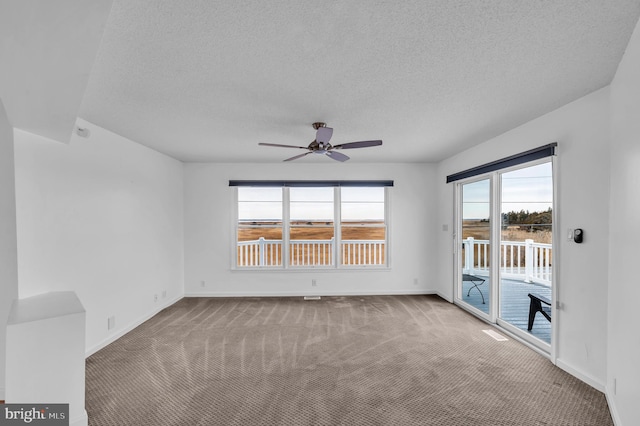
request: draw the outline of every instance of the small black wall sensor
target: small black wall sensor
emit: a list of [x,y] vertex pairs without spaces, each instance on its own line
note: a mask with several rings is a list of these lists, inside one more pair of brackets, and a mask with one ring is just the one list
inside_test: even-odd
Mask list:
[[575,243],[582,243],[583,241],[583,230],[579,228],[577,229],[575,229],[573,235],[573,239]]

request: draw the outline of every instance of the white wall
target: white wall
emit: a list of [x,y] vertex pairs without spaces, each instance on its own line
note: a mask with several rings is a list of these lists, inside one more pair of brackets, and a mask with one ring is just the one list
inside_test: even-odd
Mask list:
[[[434,166],[426,164],[322,164],[295,163],[287,164],[185,164],[185,291],[187,295],[208,295],[217,296],[240,295],[305,295],[428,293],[435,289],[434,236]],[[229,179],[351,179],[355,180],[374,179],[391,179],[395,181],[391,196],[391,249],[392,269],[384,271],[314,271],[310,272],[278,271],[231,271],[233,247],[232,189],[228,185]],[[311,287],[311,279],[317,279],[317,287]],[[418,278],[418,284],[414,286],[414,278]],[[206,287],[200,287],[203,280]]]
[[[451,300],[453,296],[453,257],[452,253],[453,195],[454,185],[445,183],[446,175],[460,171],[553,142],[558,142],[557,170],[558,200],[557,204],[558,222],[554,224],[561,237],[555,246],[559,262],[555,284],[563,307],[554,318],[558,326],[557,364],[599,389],[603,390],[606,379],[608,218],[609,162],[609,88],[604,88],[446,160],[439,164],[437,176],[439,209],[438,217],[439,224],[449,224],[449,232],[441,232],[437,246],[440,251],[439,291]],[[568,228],[584,228],[585,241],[581,245],[569,242],[564,237]]]
[[15,196],[14,173],[13,129],[8,119],[2,100],[0,98],[0,400],[4,400],[5,384],[5,360],[6,338],[6,327],[9,311],[13,300],[18,297],[17,249],[16,248],[16,209]]
[[[15,129],[16,193],[17,204],[18,260],[21,299],[44,292],[70,290],[75,291],[87,311],[87,348],[89,353],[183,295],[183,179],[182,163],[86,122],[79,121],[79,125],[90,129],[90,137],[85,139],[74,135],[69,146]],[[116,329],[107,331],[107,319],[116,316]],[[153,301],[156,293],[159,301]]]
[[611,86],[611,171],[610,204],[610,239],[608,313],[608,326],[607,393],[611,407],[618,425],[640,425],[640,341],[638,307],[640,296],[640,286],[635,278],[637,274],[637,242],[640,238],[640,23],[638,23]]

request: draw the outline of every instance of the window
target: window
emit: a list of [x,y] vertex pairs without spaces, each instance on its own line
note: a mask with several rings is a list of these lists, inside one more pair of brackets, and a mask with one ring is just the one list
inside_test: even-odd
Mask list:
[[345,265],[385,265],[386,232],[385,209],[385,192],[383,187],[344,187],[341,192],[341,231],[342,235],[341,248],[341,262]]
[[289,195],[290,219],[289,224],[290,266],[307,266],[334,265],[333,257],[335,238],[334,207],[334,188],[330,187],[311,188],[295,187],[289,189]]
[[339,184],[330,181],[326,186],[318,182],[290,185],[265,182],[238,183],[232,180],[229,186],[235,186],[237,191],[237,213],[235,250],[235,265],[238,269],[251,268],[292,269],[319,268],[330,269],[341,268],[388,267],[388,231],[387,214],[388,206],[387,187],[391,186],[388,182]]
[[238,187],[238,214],[236,246],[237,254],[237,264],[245,266],[261,266],[270,267],[282,265],[282,237],[283,233],[282,206],[282,192],[280,188],[264,188]]

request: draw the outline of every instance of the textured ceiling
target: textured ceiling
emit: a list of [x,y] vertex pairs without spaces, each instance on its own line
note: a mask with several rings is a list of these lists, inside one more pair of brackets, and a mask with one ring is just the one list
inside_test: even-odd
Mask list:
[[[350,151],[353,162],[435,162],[501,133],[609,84],[640,14],[640,0],[514,0],[458,1],[446,0],[306,2],[294,1],[202,1],[114,0],[78,116],[128,138],[186,161],[243,162],[276,162],[299,152],[280,148],[258,147],[258,142],[306,145],[315,138],[311,122],[324,121],[334,129],[332,143],[383,138],[384,146]],[[331,159],[308,155],[301,162],[323,162]]]

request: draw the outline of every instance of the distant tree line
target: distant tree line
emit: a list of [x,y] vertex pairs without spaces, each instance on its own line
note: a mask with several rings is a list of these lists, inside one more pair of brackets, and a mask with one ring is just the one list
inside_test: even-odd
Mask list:
[[503,228],[509,226],[516,226],[518,225],[522,228],[533,230],[550,230],[550,226],[552,223],[552,210],[550,207],[548,210],[539,212],[531,212],[523,210],[519,211],[520,212],[513,211],[506,213],[502,213],[502,224]]

